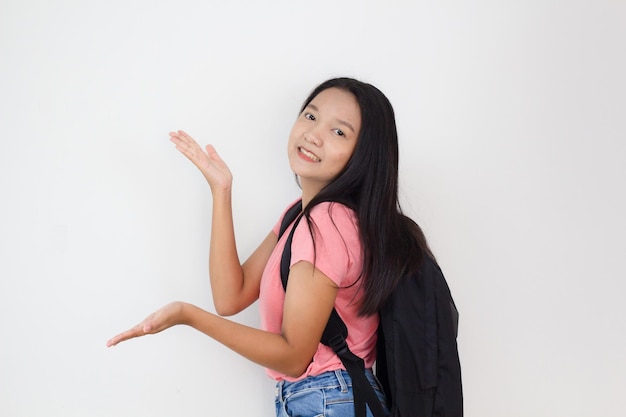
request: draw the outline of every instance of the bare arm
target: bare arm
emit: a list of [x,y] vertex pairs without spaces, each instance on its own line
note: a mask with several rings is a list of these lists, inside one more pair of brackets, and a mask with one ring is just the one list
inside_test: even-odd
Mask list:
[[217,313],[224,316],[232,315],[241,311],[258,299],[262,274],[266,264],[277,242],[277,236],[272,232],[268,233],[264,240],[241,266],[235,244],[232,214],[230,203],[221,205],[214,192],[213,214],[209,258],[209,272],[214,303]]
[[212,145],[207,145],[204,151],[193,138],[183,131],[170,132],[170,139],[176,144],[176,148],[192,162],[201,172],[209,184],[213,199],[212,224],[209,258],[209,272],[214,303],[217,312],[221,315],[230,315],[238,313],[247,307],[258,298],[261,275],[264,267],[276,243],[276,236],[271,232],[245,263],[241,265],[236,246],[233,222],[231,194],[232,184],[232,174]]
[[186,324],[204,333],[238,353],[254,362],[293,377],[301,375],[307,368],[318,346],[324,328],[332,310],[337,292],[337,288],[333,282],[310,263],[302,261],[291,268],[285,301],[282,334],[276,334],[249,327],[212,314],[192,305],[180,302],[169,304],[151,315],[141,323],[109,340],[106,346],[113,346],[122,341],[148,334],[157,333],[177,324]]

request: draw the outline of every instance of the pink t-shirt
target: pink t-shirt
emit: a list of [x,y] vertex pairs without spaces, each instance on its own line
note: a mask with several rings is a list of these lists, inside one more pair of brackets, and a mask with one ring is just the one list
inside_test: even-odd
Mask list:
[[[359,237],[357,217],[352,210],[338,203],[320,203],[311,210],[311,217],[314,223],[313,230],[315,234],[315,253],[311,235],[306,219],[302,219],[295,231],[292,243],[291,266],[301,261],[309,262],[331,279],[339,288],[335,302],[335,308],[348,327],[348,344],[352,352],[364,359],[365,367],[371,367],[375,360],[376,352],[377,328],[379,320],[378,315],[358,317],[358,302],[363,292],[360,284],[353,285],[359,278],[362,267],[362,249]],[[285,294],[280,277],[280,262],[287,237],[291,229],[291,225],[278,242],[265,267],[260,286],[260,305],[261,325],[264,330],[280,334],[282,330],[283,307]],[[272,369],[265,370],[272,379],[293,381],[320,374],[326,371],[344,368],[340,360],[330,348],[320,343],[312,361],[303,375],[294,379]],[[283,215],[273,229],[274,233],[278,235]]]

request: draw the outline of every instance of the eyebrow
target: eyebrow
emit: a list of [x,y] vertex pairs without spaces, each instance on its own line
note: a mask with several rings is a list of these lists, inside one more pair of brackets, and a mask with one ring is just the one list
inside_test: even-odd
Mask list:
[[[342,125],[344,125],[350,129],[353,133],[357,133],[356,132],[354,128],[350,123],[346,121],[341,119],[337,119],[337,122]],[[310,104],[307,105],[306,108],[310,108],[317,112],[319,112],[319,110],[315,105],[310,103]]]

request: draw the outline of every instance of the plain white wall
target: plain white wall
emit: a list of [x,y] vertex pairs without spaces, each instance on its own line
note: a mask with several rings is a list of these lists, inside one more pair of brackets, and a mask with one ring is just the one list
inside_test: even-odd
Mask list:
[[[3,0],[0,6],[0,416],[140,416],[273,415],[273,384],[261,369],[203,335],[182,327],[107,349],[104,341],[171,300],[182,299],[212,310],[206,262],[210,229],[210,193],[199,172],[170,145],[167,132],[184,128],[202,143],[214,143],[235,174],[235,221],[240,255],[245,258],[273,225],[282,209],[298,192],[286,163],[285,142],[301,101],[316,84],[331,76],[350,75],[380,86],[395,106],[401,143],[402,198],[405,210],[423,226],[446,274],[461,313],[460,343],[467,417],[622,416],[626,410],[625,322],[622,301],[625,291],[626,181],[626,3],[619,1],[360,1],[91,1]],[[234,319],[258,327],[255,306]]]

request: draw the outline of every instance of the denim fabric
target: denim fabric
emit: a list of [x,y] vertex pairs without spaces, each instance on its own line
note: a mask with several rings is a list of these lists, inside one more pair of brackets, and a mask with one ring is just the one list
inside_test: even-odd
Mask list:
[[[336,370],[323,373],[317,376],[309,377],[299,381],[293,382],[279,381],[276,386],[275,404],[277,417],[354,417],[354,410],[352,384],[349,374],[343,370]],[[389,414],[382,391],[376,379],[371,370],[366,370],[367,377],[380,399],[387,414]],[[368,406],[367,413],[368,417],[372,416]]]

